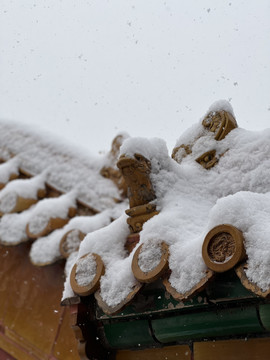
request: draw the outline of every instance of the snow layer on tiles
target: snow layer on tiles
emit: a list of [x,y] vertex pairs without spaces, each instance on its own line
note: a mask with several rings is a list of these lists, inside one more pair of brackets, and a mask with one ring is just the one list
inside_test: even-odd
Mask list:
[[45,174],[43,173],[39,175],[29,179],[17,179],[10,182],[0,191],[0,211],[4,213],[8,213],[8,212],[12,211],[16,204],[17,196],[27,199],[37,199],[37,194],[39,189],[45,189]]
[[29,231],[33,234],[39,234],[47,225],[50,218],[60,218],[64,219],[68,218],[68,212],[70,207],[76,207],[76,194],[74,191],[63,195],[57,198],[46,198],[38,202],[34,209],[33,209],[31,218],[28,224],[29,226]]
[[53,232],[46,236],[38,238],[31,247],[29,255],[32,263],[41,266],[53,263],[62,257],[59,246],[61,240],[65,233],[64,228],[63,228],[52,231]]
[[109,210],[102,212],[102,213],[91,216],[77,216],[71,219],[69,223],[64,227],[65,231],[66,232],[67,232],[73,229],[77,229],[86,234],[94,231],[107,225],[111,222],[111,214],[110,210]]
[[32,208],[30,209],[18,214],[19,213],[10,214],[6,214],[1,218],[0,227],[0,243],[6,245],[15,245],[24,241],[28,240],[25,230],[28,222],[31,218]]
[[[98,211],[103,211],[109,206],[113,206],[113,198],[120,199],[120,195],[118,190],[112,181],[103,178],[99,173],[100,170],[108,160],[106,156],[98,157],[93,157],[85,150],[84,152],[74,147],[69,146],[61,140],[53,135],[45,133],[41,136],[41,134],[33,131],[24,125],[2,121],[0,123],[0,145],[1,143],[0,155],[6,160],[15,154],[20,162],[20,166],[31,174],[36,175],[41,173],[45,168],[47,171],[47,181],[61,191],[67,192],[75,188],[77,189],[79,198]],[[100,190],[106,188],[106,193]]]
[[0,183],[5,184],[8,182],[11,175],[14,174],[18,175],[19,171],[19,164],[20,162],[18,158],[16,157],[15,157],[4,163],[0,164]]
[[[102,213],[92,216],[78,216],[73,218],[62,228],[53,232],[47,236],[42,237],[35,241],[32,246],[30,252],[30,257],[32,262],[39,265],[45,264],[52,263],[61,257],[60,250],[59,246],[62,238],[65,234],[71,230],[76,229],[86,234],[96,231],[98,229],[110,224],[112,217],[112,213],[109,208],[109,210],[105,211]],[[1,228],[1,222],[0,224],[0,230]]]
[[[126,220],[127,216],[125,214],[109,225],[94,232],[90,233],[86,236],[81,244],[78,255],[78,259],[82,256],[88,253],[96,253],[100,255],[104,263],[106,269],[105,274],[101,279],[100,285],[101,295],[103,299],[110,306],[118,305],[132,290],[136,283],[136,281],[131,270],[131,266],[132,256],[126,257],[126,252],[124,248],[125,241],[129,233],[129,229]],[[70,286],[69,278],[65,285],[65,289],[63,295],[63,299],[74,296],[74,294]],[[87,275],[91,276],[94,274],[89,274]]]
[[[32,206],[28,210],[21,212],[23,213],[6,214],[1,218],[0,225],[0,243],[12,245],[22,242],[28,239],[26,232],[26,225],[29,224],[30,230],[33,231],[41,231],[47,224],[49,217],[67,217],[68,207],[71,206],[75,206],[75,198],[73,193],[64,195],[58,198],[45,199]],[[31,179],[22,181],[28,181],[36,179],[37,177]],[[58,257],[58,250],[55,257]],[[18,180],[14,180],[11,184]],[[14,194],[12,192],[7,194]],[[0,194],[7,188],[6,187]]]
[[79,250],[79,257],[88,252],[93,252],[100,255],[105,265],[105,274],[101,277],[100,284],[100,294],[102,298],[109,306],[113,307],[124,301],[134,288],[137,282],[133,275],[131,267],[132,258],[137,246],[128,257],[124,247],[126,239],[130,232],[126,221],[127,217],[125,214],[106,227],[88,235],[83,241]]
[[109,265],[107,265],[105,275],[101,278],[100,285],[100,294],[102,298],[108,305],[112,307],[116,306],[125,300],[128,295],[132,292],[134,288],[137,283],[131,270],[132,256],[130,256],[123,258],[119,258]]
[[119,192],[118,188],[114,185],[112,181],[108,179],[101,177],[98,172],[97,174],[92,174],[89,178],[85,178],[83,182],[79,183],[75,188],[76,189],[78,198],[83,199],[84,202],[90,204],[95,209],[100,212],[105,210],[109,208],[113,208],[115,205],[115,199],[120,199]]

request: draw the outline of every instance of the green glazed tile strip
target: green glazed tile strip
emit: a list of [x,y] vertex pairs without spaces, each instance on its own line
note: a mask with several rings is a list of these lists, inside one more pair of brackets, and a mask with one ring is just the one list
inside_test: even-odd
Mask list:
[[148,317],[151,313],[151,315],[163,313],[168,313],[174,311],[182,311],[188,309],[194,309],[206,307],[208,303],[205,292],[202,292],[198,295],[189,300],[184,302],[180,302],[176,300],[169,294],[163,289],[154,289],[154,290],[141,293],[137,294],[130,305],[126,307],[120,312],[114,315],[109,316],[103,313],[98,307],[96,315],[98,319],[113,319],[141,317]]
[[210,282],[207,287],[207,293],[209,301],[215,303],[238,300],[240,299],[245,301],[256,297],[256,295],[250,291],[245,288],[236,274],[234,270],[219,274],[216,274],[215,282]]
[[157,316],[163,313],[165,317],[167,313],[174,312],[198,311],[196,310],[209,307],[209,303],[240,302],[247,302],[256,299],[256,295],[246,289],[241,283],[234,271],[230,271],[226,273],[216,275],[215,281],[209,283],[206,289],[185,302],[175,300],[171,295],[166,292],[164,287],[155,287],[155,283],[145,287],[140,293],[138,293],[130,305],[126,307],[119,313],[109,316],[103,313],[101,309],[97,307],[96,317],[101,320],[110,319],[115,319],[141,317],[146,317],[150,315]]
[[228,336],[251,333],[260,333],[264,331],[260,324],[255,307],[249,307],[243,308],[224,309],[217,311],[210,312],[206,311],[198,313],[178,315],[174,317],[152,320],[152,327],[156,338],[163,343],[186,340],[191,340],[201,338],[224,336]]
[[108,343],[112,348],[116,348],[121,349],[137,347],[149,346],[156,343],[155,342],[152,337],[149,329],[149,325],[147,320],[136,320],[132,321],[118,322],[104,325],[104,333]]
[[261,321],[263,325],[266,330],[270,331],[270,304],[259,305],[259,312]]

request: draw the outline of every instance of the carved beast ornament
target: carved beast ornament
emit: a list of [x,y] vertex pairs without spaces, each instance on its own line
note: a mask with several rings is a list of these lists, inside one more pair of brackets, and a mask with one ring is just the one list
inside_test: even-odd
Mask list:
[[[219,111],[212,111],[207,114],[202,121],[202,124],[205,129],[211,133],[214,133],[214,137],[216,141],[220,141],[224,139],[227,134],[234,129],[238,127],[237,123],[234,117],[228,112],[224,110]],[[223,154],[216,154],[216,149],[210,149],[210,150],[199,156],[196,160],[200,165],[206,169],[210,169],[218,163],[219,159]],[[192,153],[192,148],[194,144],[198,139],[197,137],[193,143],[189,144],[183,144],[174,148],[172,154],[172,158],[179,163],[181,163],[182,159],[188,155]]]
[[131,158],[124,155],[121,156],[117,164],[122,173],[126,183],[128,191],[128,196],[130,205],[130,209],[125,212],[129,215],[127,222],[129,225],[132,233],[137,233],[141,231],[144,223],[145,222],[158,213],[154,204],[150,204],[156,197],[150,178],[151,168],[151,162],[140,154],[134,154],[134,158]]

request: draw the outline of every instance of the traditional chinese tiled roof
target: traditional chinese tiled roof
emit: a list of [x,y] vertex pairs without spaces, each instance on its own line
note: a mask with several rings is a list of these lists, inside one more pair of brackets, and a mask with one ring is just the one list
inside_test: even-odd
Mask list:
[[[0,210],[2,214],[0,225],[0,243],[10,245],[34,239],[30,252],[31,261],[37,265],[49,265],[61,258],[67,258],[66,267],[67,279],[62,301],[63,306],[78,304],[73,328],[80,333],[79,340],[85,344],[86,338],[98,348],[112,349],[137,348],[141,346],[150,347],[206,337],[214,337],[217,323],[227,314],[225,308],[235,302],[232,319],[217,336],[224,336],[233,329],[233,320],[240,316],[244,323],[232,331],[234,335],[245,333],[244,320],[251,324],[246,331],[251,333],[268,334],[270,326],[268,321],[270,286],[270,225],[270,194],[270,153],[269,148],[270,130],[258,133],[239,129],[230,103],[222,101],[214,104],[202,119],[179,138],[170,157],[163,139],[126,138],[118,153],[123,137],[115,141],[109,154],[97,160],[26,131],[3,123],[0,137],[3,163],[0,167]],[[205,333],[200,327],[207,309],[210,324]],[[192,325],[184,331],[190,319],[196,320],[201,335],[196,335]],[[81,332],[78,324],[84,322],[90,325],[92,333]],[[126,338],[127,327],[132,335],[132,340]],[[221,313],[213,315],[217,307],[221,306]],[[178,322],[183,322],[183,327],[176,327]],[[127,194],[129,203],[124,200]]]

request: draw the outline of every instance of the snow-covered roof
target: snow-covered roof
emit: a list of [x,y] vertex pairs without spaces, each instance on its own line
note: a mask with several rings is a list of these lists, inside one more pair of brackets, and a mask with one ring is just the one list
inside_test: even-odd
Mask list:
[[[125,198],[120,180],[121,176],[115,165],[121,143],[128,135],[120,134],[113,143],[112,149],[108,154],[94,157],[83,150],[62,143],[60,139],[50,134],[42,134],[18,124],[1,121],[0,126],[0,189],[0,211],[1,215],[0,228],[0,243],[4,245],[15,245],[28,240],[37,240],[31,245],[30,257],[32,262],[37,265],[43,265],[50,264],[63,257],[61,240],[65,237],[66,242],[62,245],[67,247],[71,237],[75,240],[81,240],[87,233],[109,224],[114,219],[118,217],[126,205],[122,204]],[[71,247],[67,253],[67,256],[77,248],[79,243],[75,246]],[[114,176],[110,177],[112,171]]]
[[[270,218],[270,129],[258,132],[247,131],[238,127],[230,104],[224,101],[219,101],[211,106],[204,117],[184,133],[177,141],[172,159],[169,155],[165,142],[160,139],[128,138],[123,144],[120,150],[122,158],[139,160],[140,156],[144,163],[136,165],[140,171],[149,162],[149,175],[156,197],[149,202],[155,209],[155,216],[149,217],[138,236],[138,243],[129,255],[126,250],[126,241],[130,236],[130,211],[123,212],[121,217],[107,226],[86,235],[80,246],[75,265],[72,269],[71,278],[66,283],[63,299],[67,303],[75,296],[72,286],[75,268],[80,265],[80,258],[89,253],[99,255],[105,267],[105,273],[100,273],[99,288],[95,295],[99,305],[109,314],[119,310],[135,296],[144,282],[156,280],[146,276],[162,267],[164,271],[156,274],[163,276],[165,288],[176,298],[182,300],[190,296],[210,279],[216,270],[215,265],[219,261],[213,260],[213,268],[208,268],[202,255],[202,248],[208,233],[217,226],[229,224],[217,234],[226,238],[225,245],[227,254],[223,263],[230,263],[234,253],[242,253],[238,257],[236,271],[245,286],[261,296],[268,296],[270,292],[270,230],[268,226]],[[214,238],[211,248],[218,251],[220,238]],[[89,264],[85,271],[97,271],[99,264]],[[161,261],[168,262],[169,271],[161,265]],[[241,251],[237,248],[242,241],[244,247]],[[136,272],[135,266],[140,269],[141,277]],[[95,261],[94,257],[89,257],[89,262]],[[88,275],[93,280],[93,273]],[[128,189],[130,195],[133,189]]]
[[[2,215],[0,226],[0,243],[6,245],[13,245],[30,239],[35,240],[31,246],[30,257],[33,263],[40,266],[50,264],[63,257],[67,258],[65,271],[67,276],[63,298],[63,305],[80,301],[79,296],[84,296],[94,292],[98,304],[104,312],[111,314],[118,311],[140,291],[144,283],[162,279],[165,290],[179,301],[188,298],[205,285],[215,272],[221,272],[233,267],[245,286],[259,296],[267,297],[270,293],[270,249],[268,224],[270,219],[270,179],[270,129],[259,132],[247,131],[238,127],[230,103],[219,101],[212,105],[203,118],[184,133],[177,141],[171,158],[163,139],[132,138],[122,135],[113,142],[111,151],[107,155],[94,158],[81,150],[75,149],[48,135],[43,136],[14,124],[0,122],[0,158],[4,161],[0,165],[0,211]],[[120,153],[117,169],[116,163]]]

